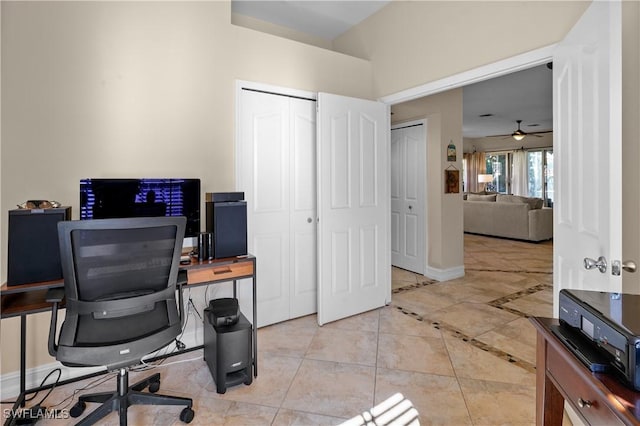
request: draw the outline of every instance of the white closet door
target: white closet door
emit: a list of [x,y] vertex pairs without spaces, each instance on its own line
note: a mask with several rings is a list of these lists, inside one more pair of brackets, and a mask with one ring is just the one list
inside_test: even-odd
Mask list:
[[318,207],[319,211],[318,302],[318,324],[322,324],[383,306],[391,297],[391,263],[389,247],[390,233],[390,168],[389,113],[387,105],[376,102],[321,93],[318,97]]
[[391,130],[391,204],[392,242],[391,247],[392,265],[421,274],[425,274],[426,250],[425,178],[426,152],[425,127],[423,122],[414,124],[405,124]]
[[291,207],[291,231],[292,235],[290,248],[291,266],[290,276],[291,276],[289,317],[293,318],[317,312],[317,241],[316,232],[317,228],[316,191],[316,104],[312,101],[290,98],[290,133]]
[[238,189],[245,192],[247,203],[248,250],[257,257],[257,304],[258,326],[279,322],[289,318],[290,280],[290,200],[289,192],[290,182],[289,164],[290,160],[289,139],[290,135],[289,114],[289,98],[252,91],[242,90],[240,105],[240,134],[238,163],[240,168]]
[[[317,312],[316,226],[315,137],[315,102],[291,97],[242,89],[239,100],[238,127],[238,177],[237,190],[244,191],[247,202],[248,249],[257,259],[257,293],[258,327]],[[251,312],[250,299],[250,286],[243,283],[240,287],[240,304],[243,312]]]

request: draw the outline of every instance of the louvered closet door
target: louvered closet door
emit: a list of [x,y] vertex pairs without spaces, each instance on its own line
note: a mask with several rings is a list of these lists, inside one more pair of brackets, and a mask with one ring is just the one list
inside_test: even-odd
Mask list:
[[[244,191],[248,206],[248,249],[257,259],[258,288],[257,293],[258,327],[316,312],[316,227],[315,198],[315,102],[242,89],[239,103],[238,166],[238,190]],[[241,289],[241,306],[245,304],[247,288]]]

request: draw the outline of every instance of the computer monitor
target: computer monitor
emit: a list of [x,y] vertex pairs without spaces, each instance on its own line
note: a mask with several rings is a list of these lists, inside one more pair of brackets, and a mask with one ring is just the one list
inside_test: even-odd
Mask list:
[[172,216],[183,216],[187,218],[185,237],[191,238],[197,236],[200,231],[200,206],[201,202],[200,179],[182,178],[87,178],[80,181],[80,220],[111,218]]

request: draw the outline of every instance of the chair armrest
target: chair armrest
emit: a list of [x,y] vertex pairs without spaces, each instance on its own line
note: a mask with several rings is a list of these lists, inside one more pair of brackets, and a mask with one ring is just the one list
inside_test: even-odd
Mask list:
[[184,327],[186,320],[186,315],[184,314],[185,306],[184,308],[183,287],[188,283],[188,276],[187,271],[183,270],[179,270],[176,284],[178,295],[178,303],[177,301],[179,312],[179,316],[181,324],[181,327]]
[[47,302],[52,303],[52,310],[50,323],[50,327],[48,339],[48,351],[50,355],[55,357],[57,353],[58,346],[55,341],[56,337],[57,327],[57,316],[59,305],[64,298],[64,288],[54,288],[48,290],[46,294],[45,299]]

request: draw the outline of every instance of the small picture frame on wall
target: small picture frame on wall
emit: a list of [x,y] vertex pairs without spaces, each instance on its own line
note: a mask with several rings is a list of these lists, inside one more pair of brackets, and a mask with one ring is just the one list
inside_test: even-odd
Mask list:
[[456,147],[453,143],[452,141],[451,141],[447,148],[447,161],[451,162],[455,162],[456,160],[457,155],[456,154]]
[[459,170],[448,169],[444,171],[445,173],[445,193],[459,193],[460,189]]

